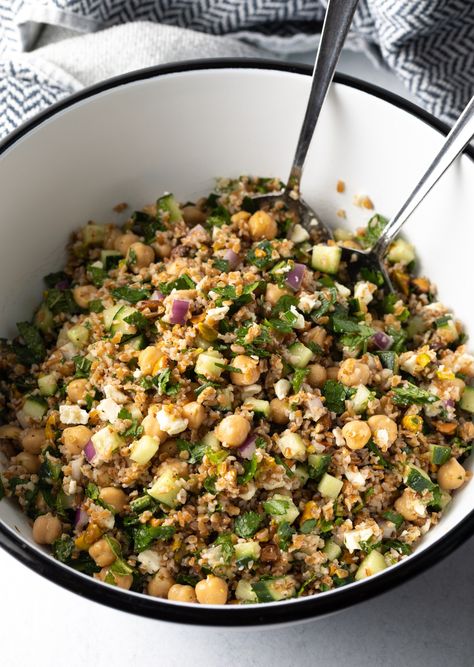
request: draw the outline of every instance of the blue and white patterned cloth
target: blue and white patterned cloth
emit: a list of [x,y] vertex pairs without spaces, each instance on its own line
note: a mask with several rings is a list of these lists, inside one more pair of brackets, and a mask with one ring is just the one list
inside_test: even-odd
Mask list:
[[[0,0],[0,138],[4,136],[25,120],[59,99],[102,77],[139,66],[192,57],[262,54],[262,49],[276,53],[307,50],[314,47],[321,25],[327,0]],[[474,0],[360,0],[349,39],[349,47],[363,50],[395,73],[426,108],[447,122],[453,121],[474,93]],[[67,40],[41,48],[44,25],[65,29]],[[104,63],[115,63],[114,67],[104,67]]]

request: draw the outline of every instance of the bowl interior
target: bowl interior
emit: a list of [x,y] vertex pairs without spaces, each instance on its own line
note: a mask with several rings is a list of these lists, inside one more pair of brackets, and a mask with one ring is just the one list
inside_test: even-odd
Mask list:
[[[310,85],[308,76],[289,72],[232,67],[167,74],[121,85],[79,102],[44,121],[5,150],[0,160],[0,249],[0,336],[14,335],[16,322],[29,318],[42,293],[42,276],[61,267],[69,233],[90,219],[102,222],[114,221],[113,205],[125,201],[133,208],[153,201],[165,191],[172,191],[182,200],[192,200],[212,189],[215,176],[236,176],[243,173],[287,178]],[[354,194],[369,194],[378,212],[389,215],[395,211],[443,141],[442,134],[415,116],[377,97],[345,84],[334,84],[330,93],[310,150],[302,187],[304,197],[331,225],[355,227],[366,223],[371,213],[352,204]],[[474,206],[474,163],[466,156],[458,160],[412,217],[405,232],[418,249],[422,270],[438,284],[441,299],[474,331],[474,310],[472,306],[472,252],[474,245],[474,228],[471,223]],[[474,508],[474,487],[472,483],[456,495],[442,521],[427,534],[418,550],[425,549],[462,520]],[[33,547],[29,523],[12,503],[1,502],[0,519]],[[346,194],[337,194],[335,184],[340,178],[346,182]],[[347,212],[345,221],[336,214],[341,208]]]

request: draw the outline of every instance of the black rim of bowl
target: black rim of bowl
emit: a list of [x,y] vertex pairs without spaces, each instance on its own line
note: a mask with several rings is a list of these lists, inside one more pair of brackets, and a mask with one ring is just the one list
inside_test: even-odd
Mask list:
[[[286,624],[327,615],[386,592],[437,563],[459,546],[474,533],[474,510],[444,536],[428,547],[398,565],[362,582],[314,596],[280,603],[246,606],[208,607],[197,605],[172,604],[138,593],[133,593],[102,584],[90,577],[80,574],[32,547],[0,520],[0,545],[9,553],[30,568],[51,581],[81,596],[123,611],[175,623],[227,627]],[[44,110],[9,135],[0,145],[0,156],[33,129],[63,110],[100,93],[134,82],[182,72],[222,69],[253,69],[274,70],[310,76],[312,71],[310,66],[288,64],[270,60],[222,58],[186,61],[143,69],[112,78],[74,94]],[[349,76],[338,74],[335,78],[335,82],[361,91],[381,99],[415,116],[420,120],[446,135],[449,130],[448,126],[414,104],[382,88]],[[474,161],[474,149],[467,148],[465,152]]]

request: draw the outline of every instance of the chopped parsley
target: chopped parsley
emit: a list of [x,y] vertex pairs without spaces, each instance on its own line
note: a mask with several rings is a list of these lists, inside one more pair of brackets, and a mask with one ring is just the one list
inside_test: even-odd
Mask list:
[[17,325],[18,330],[24,342],[23,351],[24,355],[23,358],[28,358],[33,363],[39,363],[43,361],[46,355],[46,348],[41,334],[37,328],[28,322],[19,322]]
[[102,302],[99,298],[95,300],[91,300],[88,305],[89,311],[92,312],[99,313],[103,312],[105,308],[104,307]]
[[194,289],[196,286],[196,284],[189,275],[183,274],[176,279],[170,282],[166,283],[159,283],[158,288],[159,292],[165,296],[169,295],[174,290],[185,290]]
[[273,253],[273,249],[271,243],[267,240],[266,240],[259,243],[248,251],[247,256],[247,261],[251,264],[262,270],[267,268],[275,261],[272,259]]
[[291,380],[291,384],[294,393],[298,393],[309,371],[309,368],[300,368],[295,370],[293,376]]
[[363,235],[359,236],[358,239],[363,248],[368,248],[373,246],[380,236],[382,232],[388,221],[386,218],[376,213],[369,221]]
[[75,365],[75,378],[87,378],[89,377],[92,361],[86,357],[84,357],[79,355],[72,358]]
[[138,552],[144,551],[156,540],[169,540],[175,534],[175,528],[172,526],[153,526],[145,524],[139,526],[133,530],[134,550]]
[[187,451],[189,454],[188,464],[193,464],[200,463],[207,451],[208,447],[205,443],[192,443],[182,439],[177,440],[178,451]]
[[239,485],[243,485],[247,483],[253,479],[256,473],[258,464],[257,458],[255,453],[250,461],[247,460],[243,461],[244,472],[242,475],[238,476],[237,481]]
[[104,281],[108,276],[107,271],[103,267],[95,266],[92,264],[87,266],[87,274],[91,282],[97,287],[101,287]]
[[406,382],[404,386],[400,387],[396,387],[392,389],[393,394],[392,401],[397,405],[405,407],[414,404],[423,405],[433,403],[439,400],[437,396],[425,390],[418,387],[410,382]]
[[213,546],[219,546],[221,553],[223,559],[225,563],[229,563],[232,559],[234,552],[232,537],[232,533],[223,533],[214,541]]
[[240,537],[244,538],[248,538],[252,537],[257,531],[261,524],[261,518],[259,514],[253,511],[249,511],[237,517],[234,523],[234,532]]
[[346,388],[343,384],[335,380],[327,380],[323,386],[322,393],[326,400],[325,405],[327,409],[337,414],[341,414],[345,411]]
[[112,296],[117,299],[121,299],[127,301],[131,303],[138,303],[139,301],[148,299],[150,297],[150,293],[148,290],[137,288],[137,289],[127,286],[121,286],[123,287],[116,288],[112,290]]
[[292,537],[296,532],[295,528],[291,526],[289,522],[285,521],[280,523],[278,527],[277,532],[278,545],[281,550],[287,551],[292,541]]
[[230,269],[229,261],[225,259],[221,258],[216,258],[213,262],[212,266],[216,269],[223,273],[228,273]]
[[62,313],[67,313],[71,314],[78,313],[80,310],[73,297],[71,289],[62,290],[54,288],[48,290],[46,294],[45,301],[47,306],[55,316]]

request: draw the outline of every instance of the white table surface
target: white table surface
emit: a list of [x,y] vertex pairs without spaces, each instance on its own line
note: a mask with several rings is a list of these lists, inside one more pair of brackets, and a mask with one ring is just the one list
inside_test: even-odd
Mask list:
[[[288,628],[248,631],[227,631],[178,626],[137,617],[110,609],[72,594],[40,577],[0,550],[0,665],[7,667],[53,667],[65,665],[69,667],[136,667],[171,667],[191,664],[195,667],[218,667],[240,665],[248,667],[324,666],[377,667],[466,667],[474,665],[474,538],[454,554],[417,578],[377,598],[328,618]],[[385,72],[377,71],[361,56],[346,53],[341,60],[341,70],[408,96],[399,82]]]

